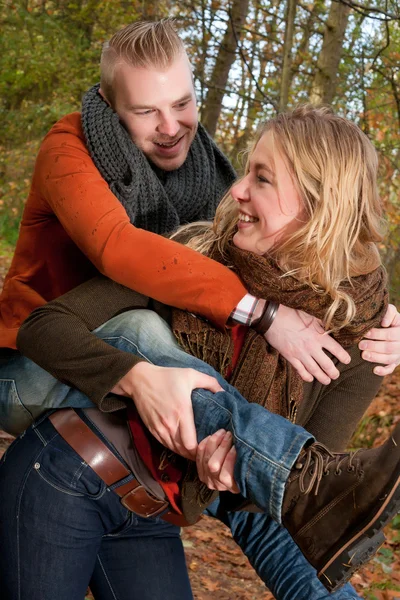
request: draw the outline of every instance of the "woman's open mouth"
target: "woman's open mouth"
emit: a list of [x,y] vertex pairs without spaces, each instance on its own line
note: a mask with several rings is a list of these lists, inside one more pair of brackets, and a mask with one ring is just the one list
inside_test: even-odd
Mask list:
[[242,212],[239,212],[238,219],[240,223],[254,223],[259,221],[259,219],[258,218],[247,214]]

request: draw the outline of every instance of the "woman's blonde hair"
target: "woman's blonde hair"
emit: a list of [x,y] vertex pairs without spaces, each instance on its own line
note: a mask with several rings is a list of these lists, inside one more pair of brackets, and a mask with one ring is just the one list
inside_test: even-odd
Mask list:
[[[332,318],[344,301],[346,308],[346,316],[340,327],[347,325],[355,314],[355,303],[339,286],[345,281],[351,282],[351,278],[371,272],[381,264],[377,243],[381,241],[383,232],[382,209],[377,187],[377,173],[378,163],[376,151],[367,137],[357,126],[346,119],[335,115],[330,108],[306,105],[278,115],[261,126],[249,151],[245,172],[249,173],[249,160],[260,138],[268,131],[272,132],[275,144],[286,159],[287,165],[302,199],[307,218],[301,222],[297,231],[284,238],[270,251],[286,275],[291,275],[311,286],[318,294],[329,294],[333,301],[325,316],[325,326],[330,329]],[[191,239],[188,245],[202,253],[209,254],[215,244],[222,254],[237,227],[238,205],[228,193],[219,205],[213,224],[203,228],[202,232]],[[189,235],[191,225],[185,229]]]

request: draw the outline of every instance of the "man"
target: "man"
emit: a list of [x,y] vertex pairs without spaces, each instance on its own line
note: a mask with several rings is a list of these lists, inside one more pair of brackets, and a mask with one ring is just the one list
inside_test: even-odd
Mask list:
[[[67,116],[55,125],[44,141],[39,154],[14,259],[1,298],[0,346],[14,350],[18,327],[32,309],[56,297],[89,278],[98,270],[117,282],[169,304],[201,314],[223,327],[229,318],[250,324],[264,312],[265,302],[248,296],[240,281],[227,269],[156,234],[167,232],[180,223],[211,217],[219,200],[235,177],[232,168],[197,122],[193,84],[188,61],[181,42],[168,22],[155,24],[135,24],[116,34],[102,54],[101,87],[90,90],[85,98],[82,113]],[[348,354],[330,337],[322,334],[322,328],[312,319],[281,306],[266,337],[307,381],[314,376],[326,384],[339,373],[324,351],[328,350],[342,362],[348,361]],[[46,398],[54,398],[54,393],[64,394],[63,388],[43,371],[16,353],[7,350],[1,370],[9,430],[18,431],[27,426],[34,415],[30,402],[46,405]],[[161,410],[147,406],[146,424],[168,448],[193,458],[197,445],[189,395],[176,394]],[[397,339],[388,346],[371,348],[386,355],[396,354],[399,344]],[[216,391],[216,381],[201,376],[195,385]],[[252,543],[246,547],[256,565],[262,549]],[[147,42],[140,55],[134,53],[134,39],[140,37]],[[389,372],[399,357],[385,358],[382,374]],[[395,324],[391,332],[399,333],[397,316],[390,313],[386,325]],[[12,402],[19,412],[18,423],[8,406]],[[385,333],[373,331],[374,339],[390,339]],[[236,531],[245,525],[234,516]]]

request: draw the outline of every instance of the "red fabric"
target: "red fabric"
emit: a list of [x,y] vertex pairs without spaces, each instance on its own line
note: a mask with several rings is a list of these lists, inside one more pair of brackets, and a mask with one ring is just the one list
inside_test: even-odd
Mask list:
[[203,315],[219,326],[224,326],[232,311],[247,292],[236,275],[221,265],[181,245],[131,225],[124,209],[96,168],[85,145],[79,112],[65,117],[55,124],[42,143],[37,159],[30,192],[24,211],[19,237],[11,267],[6,277],[0,300],[0,347],[16,348],[16,338],[19,327],[32,310],[61,295],[93,276],[99,271],[119,283],[162,302]]
[[166,452],[166,450],[150,433],[143,423],[137,411],[134,406],[128,405],[128,421],[137,450],[141,458],[153,477],[161,486],[171,506],[178,514],[182,514],[179,501],[180,495],[180,488],[179,483],[182,478],[182,469],[171,462],[168,457],[171,453]]
[[232,376],[233,372],[236,367],[239,357],[244,341],[247,329],[247,327],[240,325],[235,325],[231,330],[231,334],[234,344],[234,350],[231,365],[227,369],[225,373],[225,379],[229,381],[230,377]]

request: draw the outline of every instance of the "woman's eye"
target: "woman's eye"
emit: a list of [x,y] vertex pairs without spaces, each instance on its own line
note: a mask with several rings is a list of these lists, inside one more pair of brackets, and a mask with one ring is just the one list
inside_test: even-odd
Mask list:
[[270,183],[270,182],[267,178],[260,175],[258,175],[257,178],[259,182],[264,183]]

